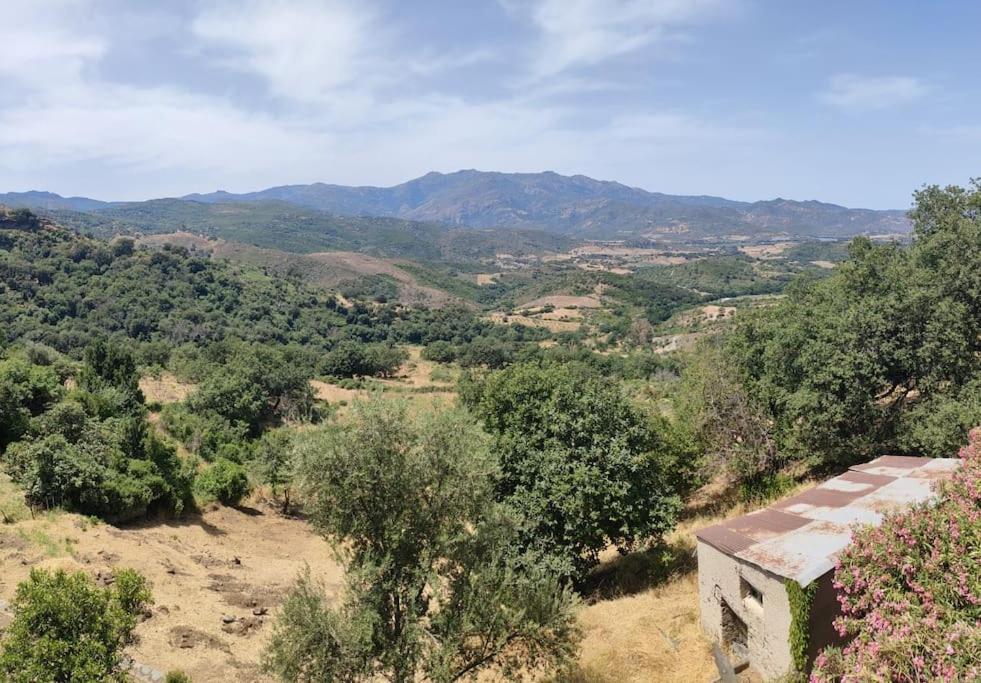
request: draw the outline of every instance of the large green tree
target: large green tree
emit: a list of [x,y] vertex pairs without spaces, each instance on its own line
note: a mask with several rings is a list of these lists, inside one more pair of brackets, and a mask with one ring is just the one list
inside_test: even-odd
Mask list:
[[[782,453],[845,463],[864,459],[893,448],[930,455],[950,455],[952,445],[964,441],[967,427],[981,421],[981,395],[973,383],[981,368],[981,190],[976,183],[970,189],[928,187],[916,194],[912,245],[880,244],[858,237],[849,248],[849,257],[832,277],[818,283],[798,283],[778,305],[743,318],[728,346],[745,388],[772,422],[772,433]],[[954,418],[942,426],[930,417],[944,411]]]
[[553,576],[517,561],[514,554],[512,520],[493,501],[493,479],[497,469],[484,437],[466,412],[438,410],[418,419],[408,416],[405,404],[377,399],[354,406],[349,425],[325,428],[309,436],[299,445],[304,493],[312,520],[347,559],[348,584],[339,606],[327,605],[322,590],[304,576],[288,597],[267,654],[266,667],[285,681],[370,680],[381,678],[402,683],[418,680],[449,681],[471,678],[488,669],[515,681],[527,672],[548,670],[572,657],[577,641],[573,595]]
[[680,503],[678,492],[690,464],[669,433],[670,425],[662,419],[643,414],[623,393],[619,385],[579,364],[517,364],[488,377],[479,392],[468,391],[469,399],[493,439],[493,448],[501,460],[496,495],[522,519],[522,546],[555,564],[566,575],[581,578],[598,560],[598,553],[611,544],[626,552],[640,543],[656,540],[673,527]]

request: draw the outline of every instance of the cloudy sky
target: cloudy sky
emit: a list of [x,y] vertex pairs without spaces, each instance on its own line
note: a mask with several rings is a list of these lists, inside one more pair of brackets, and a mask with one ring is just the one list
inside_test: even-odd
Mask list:
[[912,190],[924,183],[962,183],[981,172],[981,88],[979,84],[981,2],[901,0],[411,0],[0,0],[0,192],[39,189],[106,199],[138,199],[220,189],[246,191],[286,183],[396,184],[431,170],[552,171],[590,175],[662,192],[717,195],[749,200],[780,196],[882,208],[905,208]]

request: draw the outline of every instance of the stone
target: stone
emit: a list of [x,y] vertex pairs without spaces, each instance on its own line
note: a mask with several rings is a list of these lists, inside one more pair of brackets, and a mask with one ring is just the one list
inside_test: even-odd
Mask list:
[[222,622],[226,624],[230,624],[233,623],[237,620],[235,616],[226,615],[222,617]]

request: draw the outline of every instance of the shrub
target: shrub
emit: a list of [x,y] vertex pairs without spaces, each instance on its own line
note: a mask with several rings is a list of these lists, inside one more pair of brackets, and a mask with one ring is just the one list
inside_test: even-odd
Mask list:
[[501,466],[496,495],[523,518],[522,544],[525,549],[535,549],[547,555],[570,577],[582,579],[603,549],[613,544],[623,552],[650,541],[655,541],[672,528],[679,505],[677,473],[686,466],[684,440],[671,435],[664,422],[649,419],[628,400],[618,385],[578,364],[546,365],[519,364],[487,377],[480,391],[460,391],[465,400],[476,401],[476,411],[493,437]]
[[453,345],[447,341],[437,340],[426,346],[421,353],[421,358],[434,362],[446,363],[453,362],[456,358],[456,351]]
[[81,572],[70,574],[61,569],[53,573],[40,569],[33,569],[28,580],[18,586],[13,602],[14,618],[0,645],[0,673],[7,683],[33,683],[37,681],[128,681],[121,665],[122,649],[130,639],[138,615],[152,599],[144,578],[130,569],[117,572],[116,586],[106,589],[98,588],[89,576]]
[[238,463],[225,459],[218,459],[200,474],[195,481],[195,490],[204,498],[218,501],[225,505],[233,506],[238,504],[251,490],[245,468]]
[[853,543],[840,554],[834,580],[843,615],[835,622],[840,635],[853,638],[843,649],[828,648],[816,661],[812,681],[865,680],[915,681],[924,680],[976,680],[981,674],[981,429],[970,433],[970,444],[961,451],[962,467],[940,490],[939,499],[887,517],[881,526],[856,531]]
[[190,676],[182,671],[176,670],[172,670],[167,673],[164,680],[164,683],[192,683]]

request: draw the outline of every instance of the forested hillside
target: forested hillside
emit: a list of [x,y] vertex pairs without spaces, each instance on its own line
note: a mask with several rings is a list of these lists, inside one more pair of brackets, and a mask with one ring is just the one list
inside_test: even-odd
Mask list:
[[387,217],[334,215],[320,210],[279,201],[208,203],[175,199],[162,199],[144,202],[104,204],[77,210],[50,209],[45,212],[60,224],[106,238],[119,234],[154,234],[184,231],[290,252],[355,251],[377,255],[432,261],[492,257],[499,252],[520,255],[563,251],[576,243],[570,238],[529,229],[513,230],[502,228],[491,230],[454,229],[443,224]]

